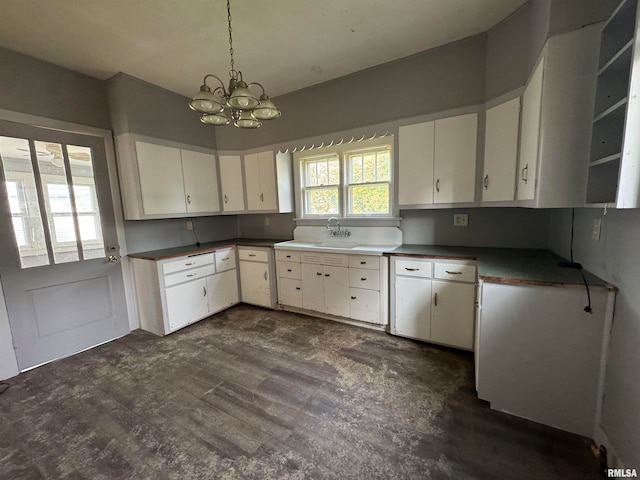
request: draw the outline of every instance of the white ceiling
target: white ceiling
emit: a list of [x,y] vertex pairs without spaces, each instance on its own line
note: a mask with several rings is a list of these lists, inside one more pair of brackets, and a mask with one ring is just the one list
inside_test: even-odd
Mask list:
[[[297,90],[486,31],[523,4],[524,0],[232,0],[233,35],[236,69],[242,70],[245,80],[261,82],[272,97]],[[120,71],[186,96],[193,96],[206,73],[213,73],[227,81],[229,68],[228,35],[225,0],[0,0],[0,45],[100,79],[106,79]]]

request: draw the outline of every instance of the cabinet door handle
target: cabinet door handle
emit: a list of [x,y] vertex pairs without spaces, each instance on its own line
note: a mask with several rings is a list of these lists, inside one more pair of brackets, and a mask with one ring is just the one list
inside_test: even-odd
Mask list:
[[413,268],[405,267],[405,270],[410,271],[417,271],[420,269],[418,268]]
[[191,204],[191,196],[189,195],[187,195],[187,203],[190,204]]
[[203,295],[205,296],[207,295],[207,291],[206,287],[203,287]]
[[527,183],[528,181],[528,165],[527,163],[523,169],[522,168],[521,175],[521,180],[525,182],[523,183]]
[[300,287],[296,287],[296,290],[300,290],[301,288]]
[[260,197],[261,202],[265,201],[264,200],[264,194],[262,193],[261,192]]
[[329,277],[331,275],[329,274],[325,274],[325,277]]
[[184,264],[186,265],[184,266],[191,266],[195,264],[195,262],[189,262]]
[[265,270],[264,275],[264,280],[266,281],[268,278],[267,272]]
[[361,277],[361,281],[365,281],[368,279],[365,277]]
[[361,261],[360,264],[362,265],[364,265],[368,262],[364,261]]
[[351,299],[354,300],[358,297],[355,296],[351,296]]
[[490,175],[486,174],[483,180],[483,185],[485,190],[489,189],[488,188],[489,182],[489,176]]
[[287,272],[292,272],[292,269],[287,269]]
[[439,194],[440,190],[440,181],[438,178],[436,181],[436,190]]
[[459,271],[451,271],[445,270],[446,273],[452,275],[458,275],[463,273]]
[[438,302],[438,296],[437,291],[434,296],[434,306],[437,306]]
[[316,272],[316,275],[320,276],[323,274],[320,272]]
[[193,277],[197,275],[197,273],[191,273],[193,274],[188,274],[187,277]]
[[228,261],[230,257],[226,257],[221,260],[223,261]]
[[224,202],[225,204],[228,203],[228,197],[225,193],[224,198]]

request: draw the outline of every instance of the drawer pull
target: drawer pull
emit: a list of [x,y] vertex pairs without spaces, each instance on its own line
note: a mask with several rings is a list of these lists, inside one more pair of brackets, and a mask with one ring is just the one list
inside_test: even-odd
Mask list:
[[323,274],[320,272],[316,272],[316,275],[320,276]]
[[405,270],[410,271],[417,271],[420,269],[418,268],[413,268],[405,267]]
[[325,277],[329,277],[331,275],[329,274],[325,274]]
[[368,279],[365,277],[361,277],[361,281],[365,281]]
[[291,258],[291,255],[286,255],[286,258]]
[[190,263],[185,263],[185,266],[191,266],[195,264],[195,262],[188,262]]
[[451,271],[445,270],[446,273],[452,275],[458,275],[463,273],[459,271]]
[[296,290],[301,290],[301,287],[296,287]]
[[438,296],[437,291],[434,296],[434,306],[437,306],[438,302]]
[[351,296],[352,301],[353,300],[357,298],[356,296]]
[[361,261],[360,264],[362,265],[364,265],[368,262],[364,261]]
[[249,257],[256,257],[256,254],[248,254]]
[[287,272],[292,272],[292,269],[287,269]]
[[197,273],[191,273],[193,274],[188,274],[187,277],[193,277],[197,275]]
[[226,257],[222,259],[222,261],[226,261],[229,260],[230,257]]

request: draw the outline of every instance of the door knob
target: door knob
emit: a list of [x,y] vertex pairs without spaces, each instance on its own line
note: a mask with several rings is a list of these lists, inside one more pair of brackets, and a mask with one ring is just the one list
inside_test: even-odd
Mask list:
[[118,257],[115,255],[111,255],[108,257],[108,261],[111,263],[117,263],[118,261]]

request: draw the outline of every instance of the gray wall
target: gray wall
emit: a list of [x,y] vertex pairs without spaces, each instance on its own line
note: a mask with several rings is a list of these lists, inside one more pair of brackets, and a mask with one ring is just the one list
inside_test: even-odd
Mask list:
[[111,129],[106,86],[104,82],[22,54],[0,47],[0,108],[23,113],[106,129]]
[[[399,214],[402,218],[401,227],[404,235],[403,242],[409,244],[429,244],[471,246],[482,246],[516,248],[547,248],[549,211],[541,210],[514,208],[469,208],[467,209],[421,210],[404,210]],[[467,213],[469,223],[468,227],[453,227],[453,217],[454,213]]]
[[[295,226],[294,222],[295,214],[291,213],[289,214],[271,214],[249,215],[238,215],[238,236],[250,238],[283,239],[289,239],[293,238],[293,230]],[[265,225],[265,218],[269,219],[269,225]]]
[[[640,457],[640,256],[639,252],[640,238],[640,210],[609,210],[605,216],[602,209],[577,209],[575,218],[574,259],[587,269],[618,287],[606,378],[603,419],[604,430],[626,466],[637,468]],[[571,222],[571,210],[552,211],[550,218],[549,248],[561,255],[569,257]],[[596,218],[602,220],[600,241],[594,241],[591,237],[593,222]]]
[[485,53],[485,35],[480,35],[363,71],[274,99],[282,112],[282,117],[272,122],[267,122],[257,131],[244,131],[231,127],[215,127],[218,146],[222,150],[227,149],[250,148],[329,133],[482,103],[484,99]]

